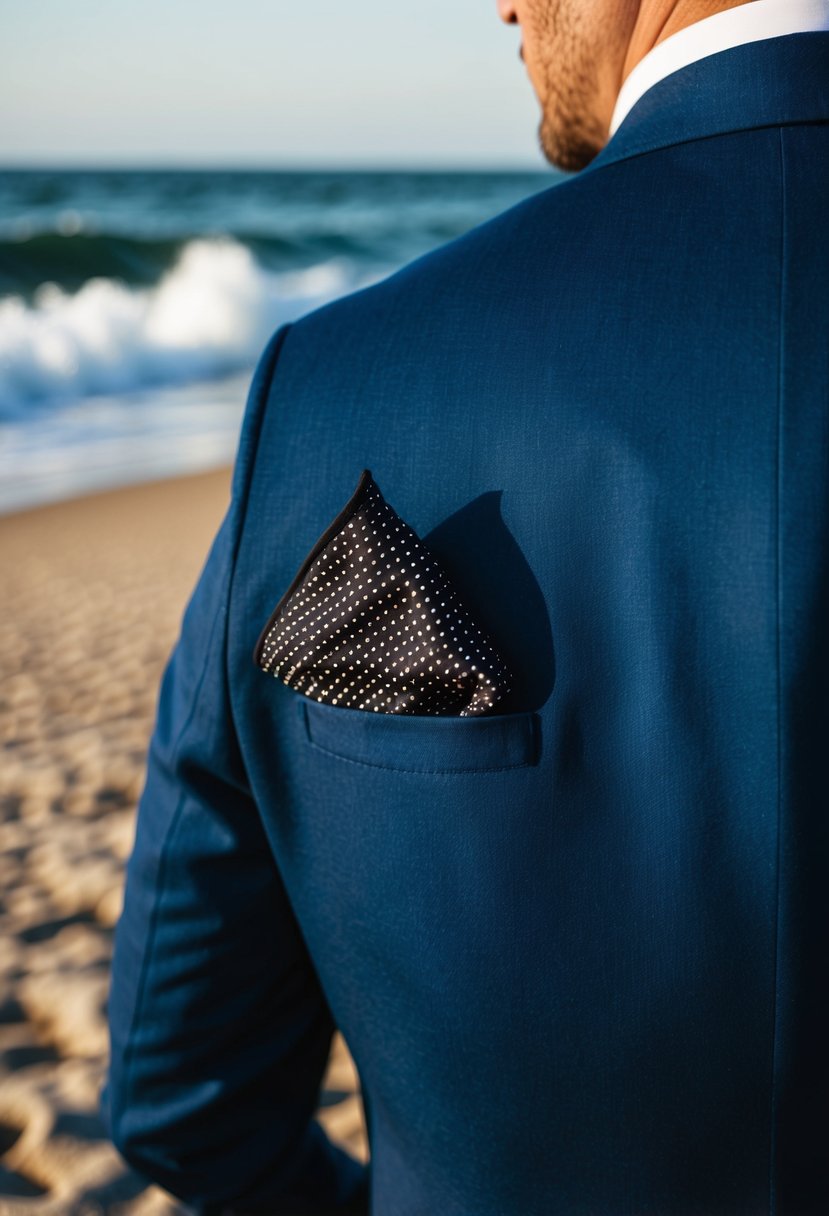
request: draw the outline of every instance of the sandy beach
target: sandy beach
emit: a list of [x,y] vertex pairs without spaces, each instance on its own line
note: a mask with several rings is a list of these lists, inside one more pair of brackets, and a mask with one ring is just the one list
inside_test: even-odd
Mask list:
[[[227,469],[107,492],[0,518],[0,665],[3,674],[0,709],[3,762],[0,771],[0,1212],[6,1216],[90,1216],[100,1213],[158,1216],[187,1210],[130,1171],[106,1139],[97,1112],[107,1047],[105,1008],[113,928],[120,912],[124,864],[132,843],[136,802],[143,784],[145,757],[162,669],[177,634],[183,609],[227,504],[231,474]],[[355,1073],[342,1037],[335,1037],[318,1116],[331,1136],[363,1160],[368,1156]]]

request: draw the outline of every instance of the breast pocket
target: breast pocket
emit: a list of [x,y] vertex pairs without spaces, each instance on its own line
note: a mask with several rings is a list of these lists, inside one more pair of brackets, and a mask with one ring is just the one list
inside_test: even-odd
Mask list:
[[537,715],[531,711],[499,715],[465,717],[393,714],[335,707],[303,697],[299,703],[307,742],[314,748],[354,764],[395,771],[437,776],[481,772],[496,772],[532,766],[539,760],[540,723]]

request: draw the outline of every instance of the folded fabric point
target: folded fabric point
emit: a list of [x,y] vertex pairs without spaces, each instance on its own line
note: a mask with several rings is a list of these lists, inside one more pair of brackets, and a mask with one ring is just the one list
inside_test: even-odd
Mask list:
[[260,668],[301,693],[332,706],[400,714],[477,716],[490,712],[510,688],[510,674],[484,629],[480,626],[432,552],[383,497],[369,469],[364,469],[354,494],[316,542],[268,620],[255,646],[254,660]]

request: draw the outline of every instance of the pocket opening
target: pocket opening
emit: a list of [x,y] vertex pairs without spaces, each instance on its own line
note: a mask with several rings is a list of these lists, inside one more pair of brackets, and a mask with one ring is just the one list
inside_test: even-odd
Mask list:
[[540,718],[534,711],[473,717],[393,714],[330,706],[299,694],[298,711],[303,717],[306,738],[311,745],[338,758],[373,767],[405,772],[440,775],[445,774],[496,771],[534,766],[538,761],[540,750]]

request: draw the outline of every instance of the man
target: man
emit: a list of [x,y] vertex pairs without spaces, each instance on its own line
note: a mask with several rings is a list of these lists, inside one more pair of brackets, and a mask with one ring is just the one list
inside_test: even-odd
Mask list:
[[[823,1216],[829,1211],[829,511],[829,3],[825,0],[499,0],[502,19],[521,24],[524,60],[542,105],[541,142],[551,162],[581,171],[369,289],[317,311],[274,335],[253,378],[234,475],[231,504],[189,605],[163,684],[116,947],[111,1001],[112,1063],[104,1103],[115,1143],[138,1168],[203,1211],[306,1213],[365,1211],[390,1216]],[[313,592],[314,563],[353,521],[344,509],[363,470],[440,566],[513,678],[484,714],[379,712],[332,701],[333,668],[315,670],[329,703],[269,671],[281,601]],[[370,1169],[332,1147],[312,1117],[334,1025],[340,1027],[359,1069],[371,1148]]]

